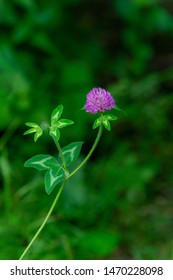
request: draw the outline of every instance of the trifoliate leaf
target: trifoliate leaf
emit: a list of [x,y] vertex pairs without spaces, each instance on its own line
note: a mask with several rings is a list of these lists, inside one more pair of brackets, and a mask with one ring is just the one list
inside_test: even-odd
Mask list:
[[[62,147],[62,152],[64,156],[66,163],[67,166],[71,164],[75,161],[76,161],[80,153],[83,142],[74,142],[68,145],[63,148]],[[58,160],[62,165],[62,160],[59,154],[58,159]]]
[[58,107],[53,110],[51,117],[51,125],[52,125],[57,122],[61,115],[63,111],[63,105],[59,105]]
[[56,186],[57,185],[65,179],[63,178],[65,178],[63,169],[60,166],[57,170],[57,168],[50,169],[46,172],[45,179],[45,189],[48,195],[51,193]]
[[32,128],[28,130],[23,134],[26,135],[31,133],[35,133],[34,138],[35,143],[38,139],[43,133],[43,132],[42,128],[38,125],[34,123],[27,122],[26,125],[32,127]]
[[41,154],[34,156],[25,162],[24,166],[26,167],[30,167],[34,168],[38,170],[46,170],[52,168],[59,168],[60,166],[60,164],[58,162],[53,156],[45,154]]

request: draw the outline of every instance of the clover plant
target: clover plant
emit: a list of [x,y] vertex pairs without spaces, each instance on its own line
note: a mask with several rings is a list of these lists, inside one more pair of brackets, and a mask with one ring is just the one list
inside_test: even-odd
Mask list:
[[57,158],[51,155],[45,154],[39,154],[34,156],[25,162],[24,166],[34,168],[38,170],[45,170],[45,192],[49,195],[54,191],[58,191],[49,210],[43,222],[30,242],[22,254],[19,259],[23,259],[33,243],[36,239],[44,227],[52,212],[67,182],[87,161],[90,157],[95,149],[101,137],[104,126],[109,132],[111,129],[110,121],[118,120],[116,115],[110,114],[104,114],[105,111],[112,109],[121,110],[116,104],[111,94],[104,89],[100,88],[93,88],[87,95],[85,104],[83,109],[87,112],[93,114],[99,114],[93,125],[93,129],[98,128],[98,132],[95,140],[89,152],[83,161],[71,172],[69,172],[69,168],[77,159],[79,157],[83,142],[79,141],[71,143],[61,149],[60,143],[61,129],[74,124],[73,120],[65,119],[61,118],[63,111],[63,105],[59,105],[58,107],[54,109],[51,115],[50,124],[44,122],[41,126],[35,123],[29,122],[25,123],[30,128],[23,134],[26,135],[34,132],[34,140],[35,142],[42,136],[45,131],[49,133],[50,136],[53,140],[58,151],[58,155]]

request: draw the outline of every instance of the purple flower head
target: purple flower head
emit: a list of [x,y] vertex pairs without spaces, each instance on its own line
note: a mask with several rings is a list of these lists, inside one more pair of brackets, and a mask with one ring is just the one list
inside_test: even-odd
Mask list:
[[87,95],[85,106],[86,113],[87,112],[88,112],[92,114],[95,114],[99,112],[103,112],[106,110],[110,110],[115,107],[115,102],[111,94],[104,89],[100,88],[93,88]]

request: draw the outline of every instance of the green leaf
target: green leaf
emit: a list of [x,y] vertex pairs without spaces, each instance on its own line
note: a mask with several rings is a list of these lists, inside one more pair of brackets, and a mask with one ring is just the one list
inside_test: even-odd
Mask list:
[[[62,152],[65,158],[65,159],[67,166],[71,164],[75,161],[76,161],[80,153],[83,142],[74,142],[68,145],[63,148],[62,147]],[[59,154],[58,159],[58,160],[62,165],[62,160]]]
[[30,133],[35,133],[36,132],[36,128],[31,128],[25,132],[24,133],[23,135],[32,134]]
[[35,133],[34,138],[35,143],[38,139],[43,133],[43,132],[42,128],[38,125],[34,123],[27,122],[26,125],[32,127],[32,128],[28,130],[23,134],[26,135],[31,133]]
[[37,131],[34,136],[34,141],[36,142],[37,141],[39,137],[42,137],[40,136],[44,133],[43,132],[41,128],[39,129],[37,129]]
[[111,130],[110,122],[106,119],[105,118],[102,122],[105,128],[109,131]]
[[41,154],[37,155],[31,158],[25,162],[24,166],[26,167],[30,167],[34,168],[38,170],[46,170],[54,167],[59,168],[60,165],[59,164],[57,160],[53,157],[49,155],[45,154]]
[[63,105],[59,105],[58,107],[53,110],[51,117],[51,125],[55,124],[57,122],[61,115],[63,111]]
[[71,120],[67,119],[60,119],[56,124],[58,128],[62,128],[67,126],[70,125],[74,124],[75,123]]
[[46,172],[45,179],[45,189],[48,195],[51,193],[56,186],[57,185],[64,180],[64,172],[60,166],[57,170],[57,168],[51,169],[50,169]]
[[119,119],[118,118],[118,117],[114,115],[110,114],[105,116],[107,117],[107,119],[111,121]]
[[94,129],[101,125],[102,121],[101,118],[97,118],[94,123],[93,125],[93,129]]
[[29,126],[35,128],[39,127],[36,123],[28,122],[24,124],[27,126]]
[[60,136],[60,132],[58,128],[53,126],[54,127],[50,127],[49,133],[51,137],[52,135],[53,139],[54,137],[55,139],[58,143]]

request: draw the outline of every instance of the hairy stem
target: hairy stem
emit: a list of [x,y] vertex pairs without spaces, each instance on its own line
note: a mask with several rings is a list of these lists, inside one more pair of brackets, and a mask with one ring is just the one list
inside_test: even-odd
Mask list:
[[31,246],[41,232],[50,216],[58,200],[61,193],[64,188],[67,181],[65,179],[61,186],[50,208],[50,209],[47,214],[43,222],[32,239],[29,244],[24,251],[20,257],[19,260],[22,260],[25,255],[28,251]]

